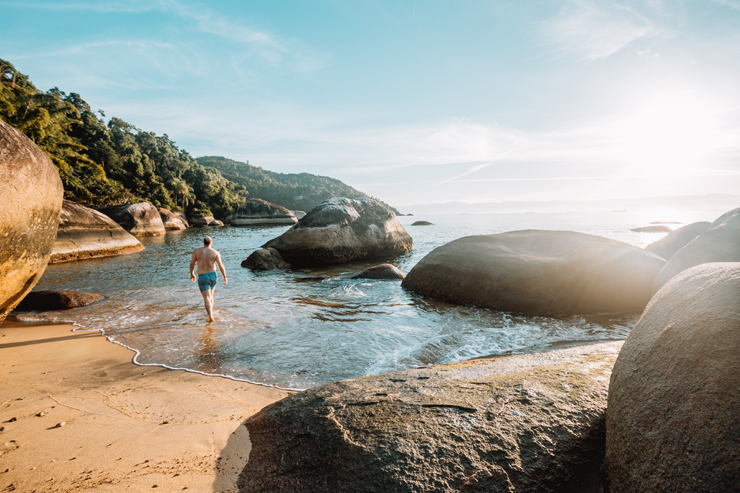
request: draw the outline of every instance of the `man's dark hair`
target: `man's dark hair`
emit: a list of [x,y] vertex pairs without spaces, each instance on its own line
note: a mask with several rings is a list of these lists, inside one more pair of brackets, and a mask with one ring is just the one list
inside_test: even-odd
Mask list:
[[212,238],[207,236],[207,237],[204,238],[204,246],[208,246],[212,244]]

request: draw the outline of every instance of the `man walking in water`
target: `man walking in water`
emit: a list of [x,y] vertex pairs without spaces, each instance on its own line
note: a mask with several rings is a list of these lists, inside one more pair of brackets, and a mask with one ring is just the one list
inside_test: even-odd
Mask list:
[[196,248],[192,255],[190,263],[190,273],[192,282],[196,282],[196,276],[194,270],[196,262],[198,266],[198,285],[204,300],[206,312],[208,316],[206,321],[211,322],[215,320],[212,314],[213,306],[214,302],[213,295],[217,280],[216,269],[216,264],[223,275],[225,286],[228,282],[224,266],[221,259],[220,253],[211,247],[212,241],[211,237],[205,237],[204,242],[204,246],[200,248]]

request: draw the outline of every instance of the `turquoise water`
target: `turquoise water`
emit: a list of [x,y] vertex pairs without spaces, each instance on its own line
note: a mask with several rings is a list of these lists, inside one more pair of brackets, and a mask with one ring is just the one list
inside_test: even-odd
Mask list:
[[[516,316],[488,310],[429,301],[402,290],[399,281],[351,280],[346,277],[380,261],[355,263],[327,268],[255,273],[239,265],[255,249],[288,228],[284,227],[193,229],[142,240],[147,249],[134,255],[50,265],[36,289],[64,289],[101,293],[106,300],[75,310],[21,315],[20,320],[68,321],[90,330],[100,329],[114,341],[137,350],[137,362],[223,375],[263,384],[302,389],[337,380],[419,366],[451,362],[483,356],[537,351],[573,342],[624,339],[638,317],[613,318],[601,316],[555,318]],[[663,234],[629,232],[631,228],[657,221],[689,222],[715,219],[720,212],[441,215],[398,218],[415,241],[413,252],[389,260],[406,273],[429,251],[458,237],[525,229],[571,230],[600,235],[642,247],[661,238]],[[230,283],[224,288],[221,277],[215,292],[217,321],[206,325],[202,299],[188,272],[190,255],[205,234],[210,234],[225,263]],[[431,220],[433,226],[409,226],[415,220]]]

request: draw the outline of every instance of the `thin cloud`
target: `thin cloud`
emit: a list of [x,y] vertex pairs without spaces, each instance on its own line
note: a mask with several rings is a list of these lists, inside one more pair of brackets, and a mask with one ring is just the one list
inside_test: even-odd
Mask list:
[[556,17],[543,23],[543,32],[546,41],[559,47],[561,53],[573,55],[585,61],[594,61],[606,58],[618,52],[636,40],[657,34],[658,29],[650,20],[636,10],[625,5],[606,2],[595,2],[587,0],[571,0]]

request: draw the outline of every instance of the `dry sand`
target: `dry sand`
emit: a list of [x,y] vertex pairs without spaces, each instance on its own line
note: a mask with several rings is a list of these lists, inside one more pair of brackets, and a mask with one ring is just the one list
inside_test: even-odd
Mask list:
[[6,322],[0,328],[0,492],[133,491],[155,491],[234,492],[237,475],[246,462],[251,446],[243,421],[265,406],[288,395],[286,391],[183,371],[133,365],[131,351],[108,341],[96,332],[72,332],[72,325],[31,325]]

